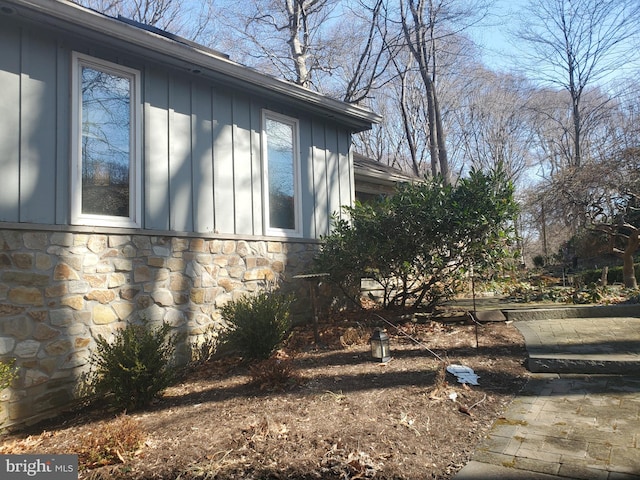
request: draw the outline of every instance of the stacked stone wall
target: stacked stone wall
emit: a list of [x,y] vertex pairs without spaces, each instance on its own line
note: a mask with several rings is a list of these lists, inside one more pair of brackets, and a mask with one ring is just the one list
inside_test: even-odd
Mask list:
[[[189,344],[211,329],[218,330],[224,325],[218,309],[229,301],[275,284],[291,289],[297,287],[292,277],[308,266],[316,246],[312,244],[263,240],[259,241],[116,234],[90,234],[66,232],[0,230],[0,359],[16,358],[18,375],[11,388],[0,392],[0,425],[5,426],[34,422],[70,405],[76,399],[79,379],[88,369],[88,358],[98,336],[107,338],[128,323],[143,319],[152,322],[167,322],[186,339],[180,351],[182,361],[189,361]],[[305,285],[298,285],[300,295],[305,296]]]

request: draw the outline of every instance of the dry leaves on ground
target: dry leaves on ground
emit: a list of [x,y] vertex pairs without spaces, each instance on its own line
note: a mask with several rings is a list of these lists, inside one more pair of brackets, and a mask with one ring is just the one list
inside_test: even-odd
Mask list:
[[[490,323],[478,328],[479,345],[476,349],[476,326],[463,323],[432,321],[421,322],[399,321],[398,330],[389,327],[393,360],[383,365],[371,360],[367,340],[374,326],[362,316],[336,319],[320,326],[321,345],[315,346],[311,327],[298,327],[277,359],[262,365],[249,366],[237,357],[220,358],[194,369],[182,382],[168,389],[161,400],[148,410],[121,417],[94,407],[62,416],[31,431],[4,437],[0,453],[80,453],[83,479],[361,479],[365,478],[407,480],[451,478],[469,459],[476,444],[526,381],[527,373],[523,366],[525,354],[522,338],[514,327],[506,323]],[[469,365],[479,376],[479,386],[465,386],[444,371],[444,364],[420,345],[425,345],[448,363]],[[110,446],[97,461],[87,459],[88,438],[97,438],[99,432],[130,440],[126,448],[110,437],[97,443]],[[120,421],[120,432],[113,424]],[[278,388],[270,388],[277,379]]]

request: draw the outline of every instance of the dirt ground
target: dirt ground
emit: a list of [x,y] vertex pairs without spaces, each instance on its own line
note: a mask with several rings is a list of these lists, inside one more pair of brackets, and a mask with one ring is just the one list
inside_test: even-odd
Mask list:
[[[181,382],[165,391],[163,397],[149,409],[119,417],[98,405],[61,416],[34,429],[2,438],[0,453],[79,453],[82,479],[364,479],[449,479],[466,464],[480,439],[526,382],[525,353],[522,337],[513,325],[503,322],[486,323],[477,328],[478,345],[476,349],[476,326],[456,317],[409,319],[381,314],[399,326],[395,329],[369,313],[336,318],[319,326],[320,343],[316,346],[312,327],[297,327],[276,362],[288,365],[288,381],[276,388],[267,375],[234,356],[225,356],[192,369]],[[391,339],[392,359],[384,365],[371,360],[368,339],[375,325],[384,324]],[[111,449],[113,464],[107,465],[106,455],[88,455],[91,442],[104,444],[105,431],[108,437],[137,437],[136,448],[129,449],[115,441]],[[469,365],[479,376],[478,386],[462,385],[443,368],[451,364]]]

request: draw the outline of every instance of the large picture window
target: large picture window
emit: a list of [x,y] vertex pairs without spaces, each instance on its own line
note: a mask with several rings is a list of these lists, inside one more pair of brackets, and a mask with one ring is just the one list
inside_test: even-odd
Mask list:
[[264,112],[263,126],[265,161],[265,179],[266,187],[265,191],[266,217],[267,234],[301,236],[300,213],[299,158],[298,135],[298,125],[296,120],[269,112]]
[[73,58],[72,141],[72,222],[78,224],[131,227],[139,226],[140,214],[140,147],[139,143],[140,121],[139,72],[119,65],[75,53]]

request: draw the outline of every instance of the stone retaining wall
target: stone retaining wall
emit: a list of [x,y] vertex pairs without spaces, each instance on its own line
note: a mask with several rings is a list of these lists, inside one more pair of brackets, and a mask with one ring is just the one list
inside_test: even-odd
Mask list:
[[[144,318],[152,322],[166,321],[188,338],[180,352],[182,361],[188,360],[190,342],[209,329],[222,327],[219,308],[227,302],[275,283],[294,288],[291,277],[309,266],[316,244],[158,236],[10,230],[0,230],[0,359],[16,358],[19,371],[13,386],[0,393],[0,426],[35,422],[70,404],[74,399],[79,376],[88,369],[88,358],[98,336],[108,337],[128,322]],[[305,295],[305,285],[300,285],[300,295]]]

